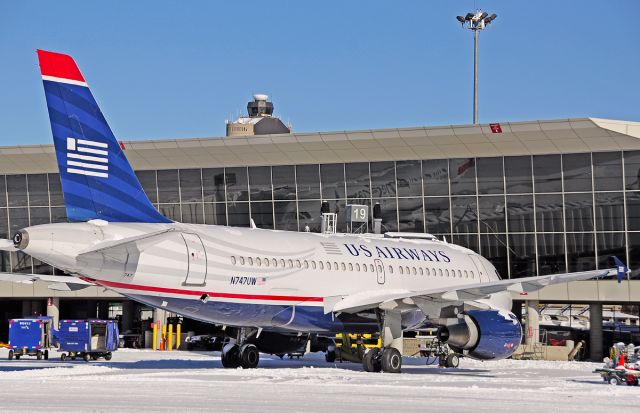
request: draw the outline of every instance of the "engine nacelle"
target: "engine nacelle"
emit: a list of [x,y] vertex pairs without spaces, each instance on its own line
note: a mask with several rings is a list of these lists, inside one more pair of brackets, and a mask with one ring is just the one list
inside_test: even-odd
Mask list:
[[448,344],[455,349],[465,350],[466,355],[475,359],[486,360],[507,358],[518,348],[522,338],[522,328],[516,316],[510,312],[494,310],[471,310],[464,313],[463,322],[451,325],[440,327],[437,333],[439,340]]

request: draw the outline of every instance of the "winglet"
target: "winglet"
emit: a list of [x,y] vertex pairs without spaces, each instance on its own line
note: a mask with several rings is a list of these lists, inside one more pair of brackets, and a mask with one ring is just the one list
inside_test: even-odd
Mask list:
[[617,257],[615,256],[611,256],[614,260],[616,266],[617,272],[617,279],[618,283],[621,283],[624,278],[626,278],[626,276],[629,271],[628,267]]

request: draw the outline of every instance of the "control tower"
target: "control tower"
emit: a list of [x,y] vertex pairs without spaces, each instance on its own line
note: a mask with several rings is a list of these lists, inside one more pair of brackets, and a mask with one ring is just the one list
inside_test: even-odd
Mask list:
[[291,132],[291,128],[283,123],[279,118],[273,116],[273,112],[274,108],[273,103],[268,100],[268,96],[264,94],[254,94],[253,99],[247,105],[248,116],[241,117],[234,121],[227,121],[226,128],[226,136],[230,137],[237,136],[263,135],[268,134],[282,134]]

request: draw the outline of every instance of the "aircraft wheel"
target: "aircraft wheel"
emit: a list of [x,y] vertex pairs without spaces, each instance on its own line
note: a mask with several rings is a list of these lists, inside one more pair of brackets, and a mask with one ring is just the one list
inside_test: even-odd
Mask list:
[[99,356],[96,354],[92,354],[91,357],[91,359],[95,361],[98,360]]
[[459,359],[458,355],[454,354],[449,354],[446,359],[446,366],[452,368],[457,368],[459,365]]
[[227,344],[222,351],[221,358],[222,364],[224,368],[236,368],[240,366],[239,347],[234,344]]
[[14,350],[10,350],[8,354],[8,359],[11,360],[14,358]]
[[242,368],[255,368],[258,366],[259,358],[259,352],[256,346],[252,344],[244,344],[240,349],[239,358],[240,364]]
[[382,371],[389,373],[401,373],[402,359],[401,353],[397,349],[393,348],[384,348],[382,355]]
[[45,350],[43,356],[44,354],[44,359],[47,360],[49,359],[49,351],[47,350]]
[[372,348],[367,351],[364,355],[363,360],[363,367],[365,371],[370,372],[379,372],[382,370],[382,366],[381,361],[379,355],[379,348]]
[[61,357],[61,361],[66,361],[67,357],[66,353],[62,353],[64,354],[61,354],[60,359]]
[[335,362],[336,358],[336,352],[334,351],[328,350],[325,354],[325,360],[330,363],[331,363]]
[[91,358],[91,355],[88,353],[84,353],[82,357],[85,362],[89,362]]
[[104,357],[105,360],[108,361],[112,359],[112,354],[111,352],[107,352]]
[[21,355],[19,354],[15,354],[15,359],[18,360],[20,359]]
[[38,350],[36,354],[37,361],[38,360],[42,360],[43,356],[42,351]]

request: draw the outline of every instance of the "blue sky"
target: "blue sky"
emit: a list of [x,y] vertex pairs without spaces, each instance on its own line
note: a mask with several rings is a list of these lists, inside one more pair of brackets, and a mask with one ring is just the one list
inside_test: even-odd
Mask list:
[[640,70],[640,27],[637,23],[640,1],[475,1],[471,0],[445,1],[250,1],[235,2],[197,1],[3,1],[0,6],[0,70],[5,80],[0,95],[0,146],[50,143],[51,136],[35,52],[37,48],[68,53],[75,58],[117,137],[124,140],[216,136],[224,135],[224,121],[244,112],[252,93],[268,93],[273,99],[277,115],[292,123],[295,131],[325,131],[471,123],[473,41],[471,31],[462,30],[455,16],[479,7],[499,16],[480,36],[480,122],[550,119],[588,116],[640,121]]

